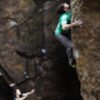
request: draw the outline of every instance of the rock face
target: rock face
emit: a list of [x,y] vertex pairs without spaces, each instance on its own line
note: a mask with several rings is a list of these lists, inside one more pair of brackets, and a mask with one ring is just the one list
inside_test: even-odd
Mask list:
[[[24,79],[24,66],[26,65],[25,63],[26,61],[24,57],[22,57],[16,53],[16,50],[18,50],[22,52],[28,53],[29,55],[33,53],[33,51],[36,51],[36,53],[41,46],[42,36],[41,38],[43,28],[42,22],[41,23],[42,16],[40,6],[38,10],[38,8],[34,1],[30,0],[19,0],[21,1],[13,0],[8,0],[10,1],[4,0],[6,1],[1,0],[0,3],[0,14],[3,16],[0,16],[0,73],[1,71],[1,64],[4,68],[9,74],[15,82],[19,82]],[[22,84],[21,88],[24,92],[29,90],[34,87],[34,82],[26,82],[26,84],[28,85]],[[32,58],[29,62],[30,74],[31,72],[33,76],[35,75],[34,61]],[[3,97],[1,96],[2,98],[0,98],[2,100],[7,100],[3,98],[6,92],[5,91],[9,91],[4,88],[4,93],[3,91],[2,93]],[[10,79],[8,82],[9,84],[13,82]],[[2,81],[0,78],[0,85],[2,85]],[[2,90],[1,88],[0,92],[0,94]],[[37,37],[40,37],[38,40]],[[38,29],[36,28],[41,27]],[[11,99],[10,99],[8,100],[13,100]],[[24,85],[24,87],[22,86]]]
[[[9,0],[11,1],[5,1],[1,0],[0,3],[1,9],[0,7],[0,12],[2,16],[0,18],[1,23],[0,26],[0,48],[0,64],[6,68],[4,69],[7,69],[9,73],[14,79],[19,80],[19,79],[24,76],[20,74],[23,73],[23,68],[25,61],[26,60],[15,53],[16,49],[21,49],[21,51],[29,52],[30,48],[28,47],[33,47],[28,45],[28,43],[32,45],[32,43],[29,43],[30,42],[33,40],[28,38],[30,34],[32,35],[31,28],[29,23],[30,23],[34,23],[33,22],[32,18],[30,18],[28,23],[26,22],[31,15],[31,17],[33,16],[32,13],[33,13],[36,6],[34,2],[30,0],[27,1],[23,0],[19,1],[13,0],[15,1]],[[7,2],[9,3],[4,3]],[[10,74],[12,73],[13,75]],[[16,70],[16,74],[15,72]],[[37,46],[38,48],[38,45]],[[17,76],[19,77],[16,77]]]
[[[70,100],[74,100],[74,99],[78,100],[82,100],[80,93],[80,83],[75,69],[69,67],[67,63],[67,59],[66,55],[65,50],[61,45],[55,38],[53,34],[57,20],[56,15],[56,7],[62,2],[67,0],[48,1],[42,0],[19,0],[21,1],[15,0],[8,0],[10,1],[4,0],[6,1],[2,0],[0,2],[0,12],[2,16],[0,16],[0,22],[1,20],[0,27],[0,63],[5,69],[13,79],[14,81],[18,82],[24,79],[23,73],[24,71],[23,66],[25,65],[29,65],[27,69],[30,74],[30,76],[35,76],[36,71],[35,68],[35,64],[42,60],[40,56],[39,60],[36,56],[36,61],[34,64],[34,59],[30,59],[26,60],[29,62],[26,62],[25,58],[20,56],[16,50],[24,53],[30,55],[37,51],[38,54],[40,48],[42,48],[46,47],[47,51],[47,55],[50,58],[43,62],[42,63],[42,75],[35,80],[34,79],[26,82],[20,86],[18,87],[23,91],[21,92],[25,92],[29,90],[34,87],[34,83],[36,83],[36,90],[35,94],[28,97],[27,100],[66,100],[66,99]],[[0,80],[0,84],[2,84],[2,80]],[[4,98],[4,94],[2,94],[3,96]],[[12,81],[8,82],[11,83]],[[4,3],[7,2],[9,3]],[[0,71],[1,73],[1,68]]]
[[[33,54],[34,52],[39,53],[40,49],[45,47],[47,50],[47,56],[50,58],[42,63],[42,75],[35,80],[29,81],[24,84],[21,86],[19,86],[23,92],[24,92],[34,87],[34,83],[36,83],[36,91],[34,95],[30,96],[27,100],[41,100],[82,100],[83,96],[84,100],[99,100],[100,94],[99,78],[100,74],[99,61],[99,43],[100,21],[100,14],[99,12],[100,8],[99,4],[99,0],[82,0],[84,1],[78,0],[73,0],[71,1],[73,16],[74,14],[73,19],[79,19],[83,20],[84,24],[80,28],[76,28],[73,32],[73,39],[76,47],[79,51],[80,55],[80,57],[77,61],[77,67],[78,68],[74,69],[68,66],[67,61],[66,52],[65,54],[65,49],[55,38],[53,33],[58,20],[56,14],[56,8],[61,2],[65,2],[67,1],[65,0],[54,0],[56,1],[50,0],[47,1],[43,0],[7,0],[0,0],[0,15],[1,13],[0,20],[0,64],[7,70],[9,74],[14,80],[15,81],[19,81],[23,79],[23,73],[24,71],[23,66],[28,64],[29,65],[28,70],[30,72],[30,76],[34,76],[36,72],[34,63],[34,59],[29,59],[27,64],[24,57],[22,57],[16,53],[16,49],[17,50],[29,55]],[[36,58],[36,63],[38,63],[42,59],[37,57]],[[80,81],[81,83],[81,93],[80,90]],[[70,0],[66,0],[69,2],[70,2]]]
[[100,31],[100,7],[99,5],[100,1],[98,0],[91,0],[93,1],[87,0],[72,0],[71,2],[73,14],[74,15],[73,19],[80,19],[84,22],[83,23],[82,27],[78,28],[73,31],[73,39],[77,49],[78,49],[80,54],[80,58],[77,61],[78,67],[77,65],[77,70],[81,83],[81,92],[84,99],[85,100],[99,100],[100,98],[100,66],[99,68],[100,62],[100,46],[99,48],[100,42],[99,38],[100,34],[99,35]]

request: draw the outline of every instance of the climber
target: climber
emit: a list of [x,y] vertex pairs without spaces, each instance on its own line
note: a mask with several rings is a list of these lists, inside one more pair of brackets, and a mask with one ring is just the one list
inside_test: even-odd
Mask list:
[[59,5],[57,9],[57,13],[59,16],[59,20],[55,30],[55,37],[56,37],[58,41],[60,41],[62,45],[66,48],[66,53],[68,58],[68,62],[69,66],[72,66],[73,65],[74,55],[73,53],[74,47],[71,37],[71,29],[76,26],[80,26],[82,23],[82,21],[80,20],[75,21],[71,23],[71,19],[72,15],[71,12],[69,8],[69,4],[65,3],[63,3]]

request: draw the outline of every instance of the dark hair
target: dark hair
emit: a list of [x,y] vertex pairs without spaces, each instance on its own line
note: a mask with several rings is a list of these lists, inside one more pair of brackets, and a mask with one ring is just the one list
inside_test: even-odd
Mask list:
[[57,9],[57,14],[61,15],[61,14],[65,13],[64,8],[64,4],[60,4]]

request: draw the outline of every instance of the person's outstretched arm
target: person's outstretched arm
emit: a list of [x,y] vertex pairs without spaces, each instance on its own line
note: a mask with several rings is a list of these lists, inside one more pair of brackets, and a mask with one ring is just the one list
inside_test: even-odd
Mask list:
[[20,93],[22,92],[18,89],[16,89],[16,99],[14,100],[24,100],[30,95],[35,92],[35,89],[33,89],[30,91],[26,93]]
[[28,96],[35,92],[35,89],[32,89],[30,92],[24,93],[21,95],[24,97]]
[[78,20],[74,22],[73,22],[70,24],[65,24],[67,23],[62,24],[62,29],[64,30],[75,27],[76,26],[80,26],[82,23],[82,21]]

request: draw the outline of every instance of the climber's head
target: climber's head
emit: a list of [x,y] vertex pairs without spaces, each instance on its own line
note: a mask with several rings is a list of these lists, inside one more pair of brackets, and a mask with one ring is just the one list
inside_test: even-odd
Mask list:
[[57,9],[57,13],[60,15],[66,12],[69,8],[69,4],[65,3],[63,3],[59,5]]

